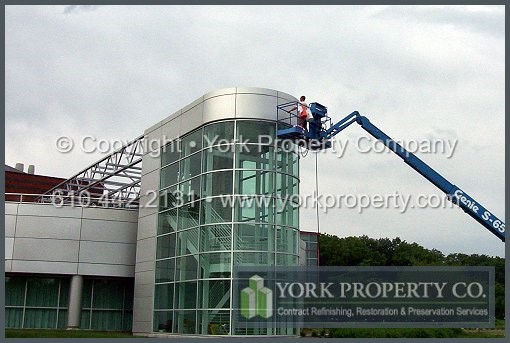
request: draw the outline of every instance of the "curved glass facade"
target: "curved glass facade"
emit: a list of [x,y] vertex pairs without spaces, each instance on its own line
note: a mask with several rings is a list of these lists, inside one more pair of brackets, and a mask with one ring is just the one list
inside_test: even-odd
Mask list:
[[277,330],[242,330],[231,327],[231,297],[232,269],[234,265],[298,265],[299,218],[298,207],[292,200],[297,201],[299,182],[299,161],[296,146],[275,146],[276,123],[271,121],[239,120],[224,120],[205,125],[162,148],[161,161],[160,194],[157,236],[155,289],[154,304],[154,331],[188,334],[278,334]]

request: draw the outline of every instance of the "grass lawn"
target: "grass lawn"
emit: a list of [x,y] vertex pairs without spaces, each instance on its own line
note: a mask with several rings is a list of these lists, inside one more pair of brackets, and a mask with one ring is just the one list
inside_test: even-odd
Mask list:
[[8,338],[139,338],[139,336],[134,336],[128,332],[115,332],[101,331],[79,330],[64,330],[42,329],[5,329],[5,337]]

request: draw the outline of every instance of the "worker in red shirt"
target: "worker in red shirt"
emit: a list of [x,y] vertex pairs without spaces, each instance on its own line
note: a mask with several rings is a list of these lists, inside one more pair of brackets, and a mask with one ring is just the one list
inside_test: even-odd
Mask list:
[[306,97],[301,95],[300,100],[298,107],[296,107],[292,108],[289,112],[291,112],[295,110],[299,107],[298,112],[298,116],[297,125],[307,130],[307,118],[309,117],[308,110],[308,106],[306,102],[305,103]]

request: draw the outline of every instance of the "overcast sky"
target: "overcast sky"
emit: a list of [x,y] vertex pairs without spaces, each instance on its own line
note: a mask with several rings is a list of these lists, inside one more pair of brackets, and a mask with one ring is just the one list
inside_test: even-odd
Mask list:
[[[423,7],[352,6],[166,6],[162,7],[128,6],[7,6],[5,11],[6,163],[12,166],[17,162],[36,165],[37,174],[69,177],[101,158],[101,154],[86,154],[76,149],[64,155],[56,151],[55,142],[61,134],[77,139],[89,135],[102,139],[130,140],[138,136],[147,128],[209,91],[224,87],[249,86],[275,89],[325,104],[334,121],[357,109],[390,136],[405,142],[429,140],[457,142],[455,152],[417,153],[422,159],[489,209],[501,219],[505,217],[504,136],[504,7],[427,6]],[[459,209],[386,209],[369,208],[362,213],[345,207],[320,214],[321,231],[342,236],[396,237],[447,253],[456,252],[504,256],[504,243]],[[359,125],[353,125],[336,138],[346,147],[343,156],[330,152],[319,155],[319,190],[321,194],[383,196],[397,193],[414,199],[419,195],[441,195],[440,191],[392,154],[360,151],[360,137],[370,138]],[[315,190],[315,156],[310,154],[301,161],[301,194],[309,194]],[[316,231],[315,209],[301,210],[301,230]]]

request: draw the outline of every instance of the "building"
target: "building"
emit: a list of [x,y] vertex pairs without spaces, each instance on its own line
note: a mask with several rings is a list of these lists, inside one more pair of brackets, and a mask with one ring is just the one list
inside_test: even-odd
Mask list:
[[[278,119],[277,105],[297,99],[285,93],[261,88],[228,88],[208,93],[151,127],[122,150],[72,177],[57,187],[62,193],[57,204],[51,195],[40,198],[38,203],[6,202],[6,327],[72,327],[132,331],[139,334],[155,333],[251,335],[296,334],[296,329],[241,329],[232,324],[232,269],[238,265],[293,265],[314,263],[310,247],[315,246],[308,234],[309,247],[300,239],[298,206],[290,200],[299,195],[299,157],[295,144],[280,145],[274,143],[277,127],[292,124]],[[76,195],[85,192],[91,196],[86,206],[75,203]]]

